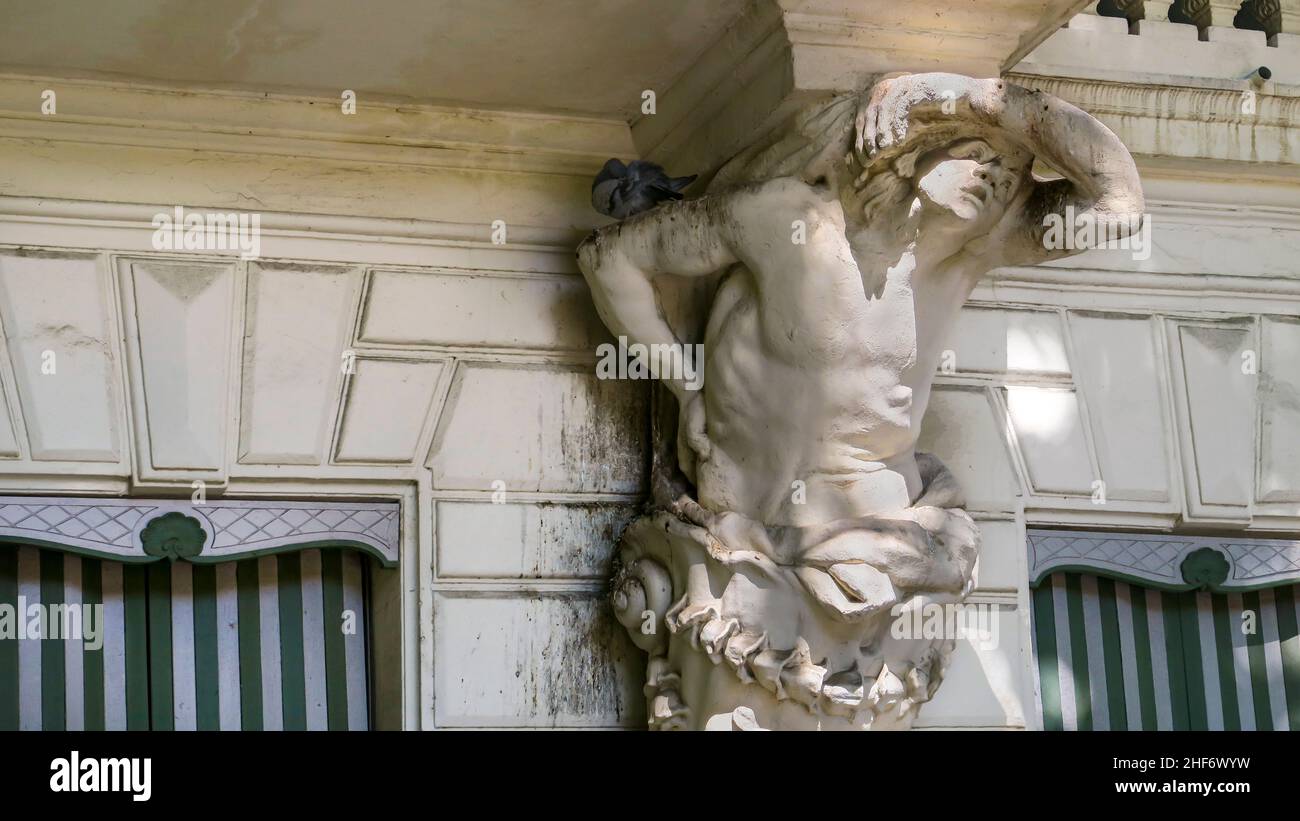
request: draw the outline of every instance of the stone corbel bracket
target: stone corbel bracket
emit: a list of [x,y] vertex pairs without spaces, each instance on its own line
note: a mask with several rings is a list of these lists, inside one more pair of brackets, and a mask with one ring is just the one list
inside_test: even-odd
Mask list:
[[1205,590],[1216,592],[1241,592],[1300,582],[1300,541],[1191,536],[1116,534],[1060,530],[1030,530],[1028,534],[1030,583],[1036,586],[1050,574],[1063,571],[1093,573],[1168,591]]
[[0,497],[0,541],[35,545],[130,563],[183,559],[197,563],[213,563],[315,547],[348,547],[367,553],[387,567],[397,566],[399,553],[399,504],[380,502],[341,503],[219,500],[200,504],[171,500],[122,499],[80,499],[33,497]]
[[996,76],[1012,66],[1088,4],[1091,0],[1050,0],[1030,4],[1008,0],[988,0],[974,5],[966,0],[938,0],[924,4],[874,0],[845,3],[834,0],[762,0],[752,5],[670,88],[657,90],[657,110],[633,123],[632,137],[643,158],[701,174],[702,186],[721,163],[762,136],[804,104],[827,95],[861,89],[872,76],[888,72],[948,71],[976,76]]

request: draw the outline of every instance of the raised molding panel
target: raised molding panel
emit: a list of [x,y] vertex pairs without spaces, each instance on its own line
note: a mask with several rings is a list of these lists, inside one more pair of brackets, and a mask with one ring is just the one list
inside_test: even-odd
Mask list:
[[1157,325],[1151,316],[1074,312],[1068,314],[1076,382],[1087,401],[1092,435],[1107,499],[1165,502],[1170,500],[1169,414],[1165,398],[1161,354],[1157,346]]
[[641,658],[601,597],[570,595],[485,596],[436,593],[434,599],[433,627],[439,662],[434,667],[436,723],[444,727],[645,727]]
[[360,275],[356,269],[272,264],[250,264],[246,336],[243,353],[239,462],[243,464],[321,464],[334,423]]
[[[1029,561],[1029,582],[1034,584],[1053,572],[1064,570],[1100,573],[1168,589],[1190,589],[1205,583],[1219,591],[1239,591],[1300,582],[1300,541],[1268,539],[1249,539],[1232,536],[1216,537],[1180,536],[1169,534],[1132,534],[1030,529],[1028,533]],[[1223,579],[1184,576],[1184,561],[1193,554],[1208,549],[1222,558]]]
[[1300,502],[1300,319],[1293,317],[1267,317],[1262,318],[1261,331],[1262,343],[1259,392],[1260,414],[1260,447],[1256,498],[1258,502]]
[[1065,264],[1054,262],[1053,267],[1092,271],[1161,272],[1258,279],[1273,277],[1286,278],[1293,273],[1295,253],[1300,253],[1300,237],[1289,212],[1262,207],[1247,219],[1230,212],[1211,222],[1196,204],[1175,204],[1148,201],[1149,218],[1153,225],[1148,258],[1134,261],[1132,252],[1121,249],[1094,249],[1085,251]]
[[[1300,392],[1292,366],[1300,346],[1299,320],[1300,306],[1292,296],[1228,290],[1212,312],[1171,289],[1153,288],[1129,294],[1105,289],[1074,289],[1054,276],[1055,267],[1043,267],[1039,281],[1019,278],[982,289],[962,313],[975,312],[955,347],[956,370],[942,370],[935,385],[970,389],[994,388],[994,423],[1004,430],[1032,522],[1053,525],[1097,524],[1109,527],[1173,527],[1183,522],[1287,532],[1300,526],[1300,476],[1295,441]],[[1063,343],[1071,369],[1064,371],[1013,371],[995,347],[1019,316],[1062,311],[1066,319]],[[982,499],[975,509],[1006,510],[1014,508],[1013,492]],[[949,425],[941,399],[926,416],[926,426]],[[1061,345],[1047,323],[1036,332],[1047,350]],[[979,486],[976,497],[993,492],[982,474],[975,473],[965,487]],[[964,446],[959,439],[940,447],[959,453]],[[995,340],[977,344],[979,326]],[[1073,273],[1091,279],[1087,270]]]
[[31,543],[132,562],[155,562],[163,557],[146,552],[140,536],[149,525],[161,517],[176,512],[197,522],[204,534],[201,550],[187,560],[204,563],[276,552],[305,545],[358,547],[372,554],[386,566],[396,566],[400,552],[400,505],[392,502],[303,502],[216,500],[200,504],[167,500],[133,499],[94,499],[63,497],[0,497],[0,541]]
[[387,463],[408,463],[418,458],[418,448],[444,367],[443,361],[369,357],[357,356],[354,366],[355,374],[350,375],[334,458],[336,462]]
[[234,264],[205,264],[167,260],[120,259],[119,263],[132,398],[140,480],[224,481],[229,433],[231,380],[233,345],[238,332],[234,312],[237,274]]
[[8,410],[8,403],[0,390],[0,458],[18,458],[21,454],[16,437],[13,430],[12,418]]
[[934,384],[917,449],[932,453],[941,459],[959,481],[966,495],[969,508],[976,510],[1013,510],[1020,491],[1020,484],[1011,466],[1000,420],[995,415],[985,387],[957,385]]
[[21,416],[19,412],[19,402],[15,388],[15,380],[4,331],[3,314],[0,312],[0,459],[18,460],[23,457],[23,445],[26,441],[26,436],[19,427]]
[[951,346],[956,373],[1034,373],[1068,375],[1070,370],[1060,316],[1056,311],[1009,309],[971,304],[960,313]]
[[120,441],[116,359],[105,278],[95,256],[68,252],[7,251],[0,254],[0,318],[33,461],[119,462]]
[[1033,698],[1032,693],[1023,683],[1020,674],[1023,665],[1021,644],[1019,640],[1021,615],[1015,604],[977,601],[980,597],[977,593],[969,600],[989,609],[987,624],[997,637],[996,641],[983,641],[978,638],[960,638],[944,676],[945,687],[941,687],[933,700],[922,707],[914,726],[919,729],[928,727],[943,728],[964,727],[1023,728]]
[[981,535],[980,559],[976,571],[976,592],[1014,591],[1018,588],[1023,570],[1022,563],[1024,544],[1019,525],[1012,519],[977,519]]
[[1185,455],[1183,461],[1188,519],[1248,521],[1253,497],[1255,449],[1255,401],[1258,361],[1254,324],[1250,319],[1215,322],[1173,320],[1167,323],[1180,439]]
[[1003,389],[1010,427],[1027,473],[1026,478],[1033,493],[1040,494],[1091,495],[1096,476],[1085,432],[1077,392],[1071,388],[1012,385]]
[[648,397],[645,382],[597,379],[591,368],[510,365],[505,363],[463,362],[455,378],[430,457],[435,488],[493,490],[497,480],[505,490],[586,493],[639,493],[644,487]]
[[565,276],[486,275],[474,271],[380,271],[371,274],[358,342],[367,345],[442,346],[469,348],[523,348],[537,350],[592,350],[606,336],[597,318],[588,287],[581,279]]
[[611,554],[622,529],[637,515],[640,505],[632,503],[604,502],[581,504],[528,503],[441,500],[436,503],[437,576],[441,579],[481,578],[603,579],[608,575]]

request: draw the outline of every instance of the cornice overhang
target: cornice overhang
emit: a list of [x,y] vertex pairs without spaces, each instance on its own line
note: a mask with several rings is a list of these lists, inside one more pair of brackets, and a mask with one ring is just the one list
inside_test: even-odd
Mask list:
[[996,76],[1009,68],[1087,4],[1087,0],[1047,0],[1028,4],[1011,0],[993,0],[977,5],[951,0],[923,5],[872,0],[850,4],[828,0],[759,0],[669,88],[658,95],[655,113],[634,121],[631,134],[642,156],[701,175],[705,180],[730,156],[774,127],[805,102],[832,94],[859,89],[874,75],[892,71],[948,71],[975,76]]
[[[0,74],[0,138],[317,159],[367,165],[546,173],[589,177],[612,155],[624,156],[634,151],[626,123],[611,118],[357,100],[355,114],[344,114],[340,100],[258,92],[149,85],[67,77]],[[42,113],[42,94],[55,91],[56,113]]]

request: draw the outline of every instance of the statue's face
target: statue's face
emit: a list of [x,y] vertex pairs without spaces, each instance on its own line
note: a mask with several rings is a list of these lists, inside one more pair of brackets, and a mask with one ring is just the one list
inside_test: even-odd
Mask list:
[[985,230],[992,227],[1002,216],[1017,192],[1024,175],[1025,161],[1009,154],[999,152],[982,140],[965,140],[929,152],[918,161],[916,169],[917,193],[927,216],[936,217],[945,224],[956,220],[965,230]]

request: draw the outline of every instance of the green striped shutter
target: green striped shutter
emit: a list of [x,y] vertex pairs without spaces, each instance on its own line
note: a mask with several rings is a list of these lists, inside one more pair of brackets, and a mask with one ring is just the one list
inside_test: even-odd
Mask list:
[[[1033,637],[1044,727],[1049,730],[1130,729],[1286,730],[1300,728],[1300,590],[1289,584],[1242,592],[1166,591],[1093,574],[1063,571],[1044,576],[1032,590]],[[1243,630],[1243,613],[1254,613],[1254,633]]]
[[213,564],[162,561],[149,564],[129,564],[28,546],[0,545],[0,604],[90,604],[103,604],[103,646],[90,651],[82,640],[0,640],[0,729],[366,729],[368,705],[363,557],[349,549],[312,549]]

